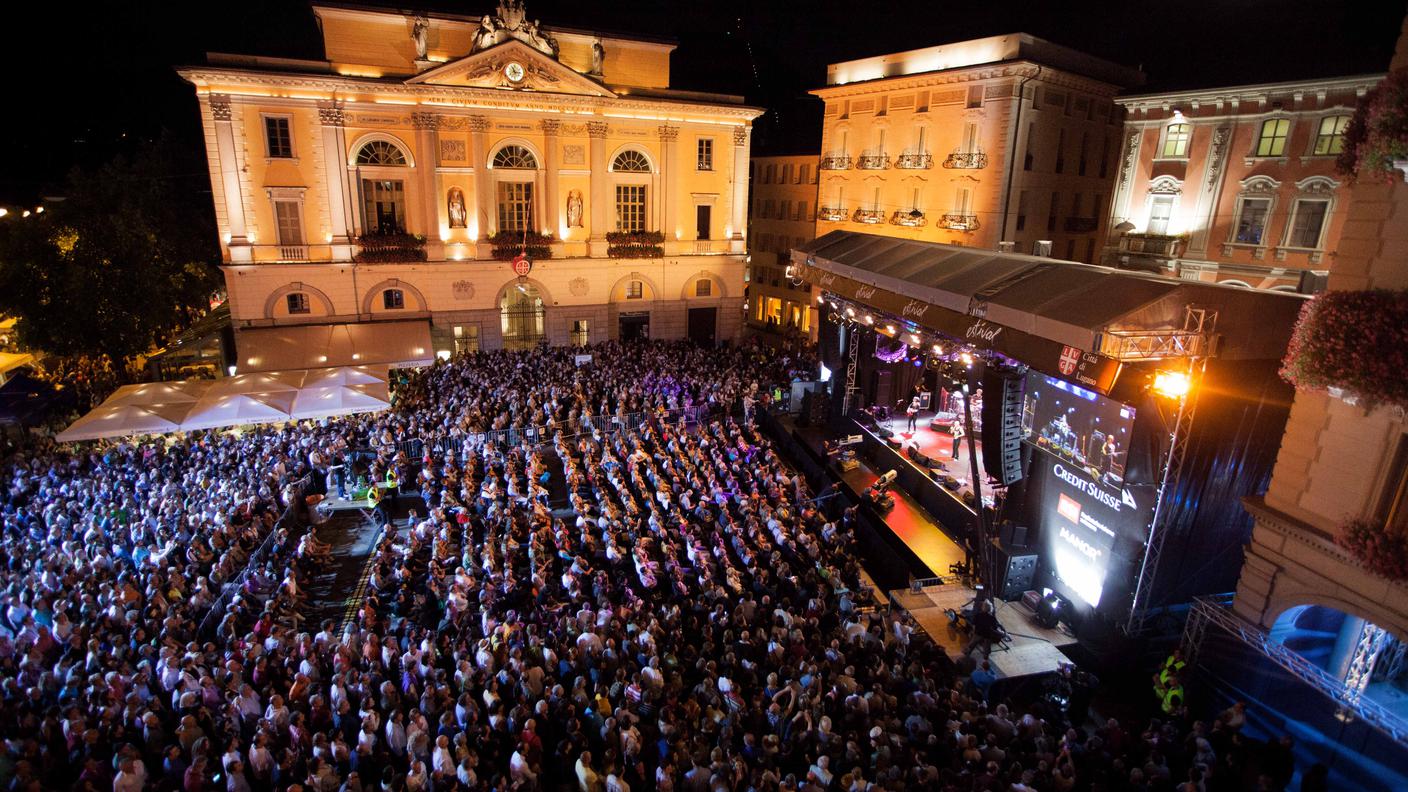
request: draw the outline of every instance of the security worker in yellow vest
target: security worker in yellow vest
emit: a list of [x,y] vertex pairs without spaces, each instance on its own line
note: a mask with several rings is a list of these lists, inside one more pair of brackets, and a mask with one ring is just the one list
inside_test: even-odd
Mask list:
[[1162,712],[1167,716],[1173,716],[1182,709],[1185,698],[1181,671],[1172,675],[1161,697],[1160,704]]
[[373,481],[368,491],[367,496],[369,504],[373,511],[376,522],[378,528],[385,525],[389,522],[389,516],[386,508],[383,502],[383,493],[381,488]]
[[1155,698],[1161,708],[1166,708],[1166,700],[1173,687],[1178,687],[1177,699],[1180,706],[1183,698],[1182,688],[1179,680],[1186,665],[1182,655],[1181,648],[1176,648],[1173,652],[1164,662],[1152,678]]

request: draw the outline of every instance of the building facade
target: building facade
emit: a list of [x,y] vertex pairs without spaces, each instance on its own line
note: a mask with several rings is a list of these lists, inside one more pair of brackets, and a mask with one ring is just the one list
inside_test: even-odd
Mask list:
[[816,310],[809,285],[787,276],[790,251],[815,238],[819,158],[817,154],[754,156],[751,165],[748,249],[749,253],[746,327],[777,336],[815,340],[817,331]]
[[826,87],[812,92],[825,102],[817,235],[840,229],[991,249],[1008,242],[1016,252],[1038,253],[1087,262],[1097,261],[1100,220],[1115,180],[1122,118],[1114,97],[1121,88],[1142,83],[1143,74],[1025,34],[1011,34],[829,65]]
[[1112,231],[1104,263],[1192,279],[1250,287],[1313,291],[1323,288],[1346,217],[1345,181],[1335,173],[1335,160],[1342,149],[1344,132],[1358,99],[1380,80],[1379,75],[1195,90],[1125,97],[1115,100],[1126,110],[1120,167],[1108,224]]
[[259,350],[268,329],[304,325],[348,325],[401,319],[423,325],[434,353],[650,336],[708,341],[736,337],[742,324],[749,127],[759,112],[733,97],[669,89],[670,42],[537,27],[519,1],[508,0],[484,17],[412,14],[332,5],[314,6],[324,38],[326,62],[211,55],[209,65],[179,70],[198,95],[241,367],[265,368]]

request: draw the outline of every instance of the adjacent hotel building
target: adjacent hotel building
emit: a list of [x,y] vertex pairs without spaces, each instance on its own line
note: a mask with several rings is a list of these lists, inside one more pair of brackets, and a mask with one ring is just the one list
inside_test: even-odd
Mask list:
[[327,58],[321,62],[212,54],[207,65],[179,70],[197,90],[241,371],[359,362],[407,362],[463,350],[575,343],[644,336],[712,341],[736,337],[742,325],[750,123],[761,113],[738,98],[670,89],[669,41],[537,26],[519,1],[507,0],[483,17],[385,11],[330,4],[315,5]]
[[1126,111],[1119,169],[1108,225],[1113,232],[1102,263],[1189,279],[1248,287],[1311,292],[1323,289],[1346,218],[1345,184],[1334,168],[1355,103],[1384,76],[1375,75],[1137,95],[1115,99]]
[[748,328],[776,337],[815,340],[817,336],[816,310],[809,285],[787,276],[790,251],[812,240],[815,234],[819,155],[813,154],[758,156],[753,158],[751,166],[751,196],[748,223],[749,278],[746,323]]
[[1001,244],[1011,250],[1095,263],[1100,259],[1101,224],[1119,162],[1123,115],[1114,97],[1123,89],[1143,83],[1142,73],[1020,32],[829,65],[826,86],[812,92],[825,103],[816,236],[839,229],[996,250]]

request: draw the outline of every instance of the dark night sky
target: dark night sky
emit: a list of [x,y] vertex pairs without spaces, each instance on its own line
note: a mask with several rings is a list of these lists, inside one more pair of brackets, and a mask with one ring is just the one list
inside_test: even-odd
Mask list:
[[[1147,71],[1150,89],[1222,85],[1364,73],[1386,69],[1405,10],[1405,0],[1336,3],[1323,0],[1211,0],[1176,4],[1132,1],[1068,3],[991,0],[963,3],[905,0],[889,2],[799,2],[795,0],[729,0],[685,2],[662,0],[527,0],[528,13],[545,24],[666,36],[677,39],[672,72],[675,87],[740,94],[770,112],[757,124],[755,151],[814,151],[819,144],[820,105],[804,91],[822,85],[826,63],[1019,30]],[[167,130],[195,146],[199,130],[192,90],[172,72],[174,65],[200,62],[207,51],[322,58],[316,20],[305,0],[92,0],[60,7],[28,2],[24,12],[7,11],[0,37],[10,119],[0,129],[8,156],[0,169],[0,205],[31,201],[51,191],[73,164],[102,160],[132,141]],[[370,1],[366,4],[476,14],[489,10],[496,0],[437,1],[413,5]]]

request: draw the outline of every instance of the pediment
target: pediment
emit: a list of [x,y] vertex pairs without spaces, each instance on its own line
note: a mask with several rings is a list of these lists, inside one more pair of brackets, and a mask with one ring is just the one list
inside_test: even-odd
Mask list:
[[[490,88],[603,97],[613,98],[615,94],[600,83],[580,73],[520,41],[511,39],[494,46],[433,68],[408,79],[406,83],[462,87]],[[523,79],[516,83],[509,79],[508,68],[512,62],[523,68]]]

